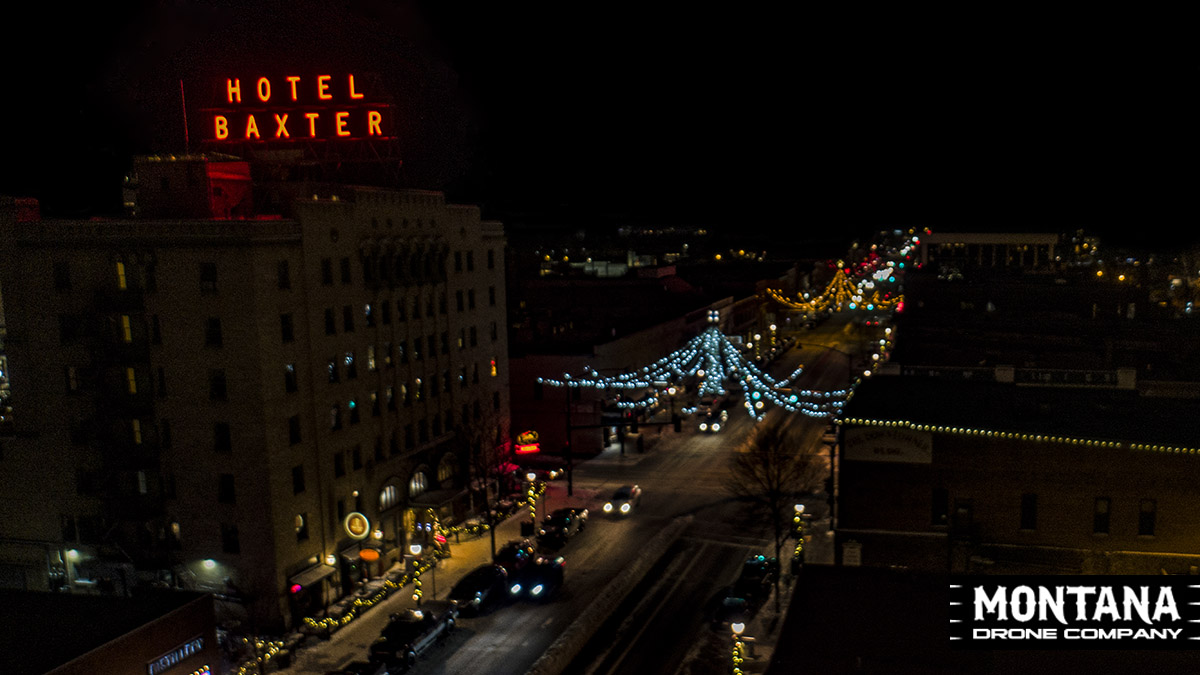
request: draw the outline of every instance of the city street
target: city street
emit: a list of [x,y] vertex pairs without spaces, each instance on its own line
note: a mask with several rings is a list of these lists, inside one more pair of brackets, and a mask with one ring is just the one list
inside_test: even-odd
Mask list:
[[[573,495],[568,497],[564,478],[550,482],[537,514],[568,505],[589,508],[588,527],[558,551],[565,558],[566,582],[558,597],[545,604],[519,602],[476,617],[462,617],[453,636],[423,655],[412,673],[524,673],[605,588],[626,570],[644,548],[675,518],[691,517],[691,524],[620,607],[613,620],[605,624],[571,668],[592,673],[655,672],[726,673],[730,636],[709,627],[715,595],[736,578],[741,561],[754,554],[774,555],[768,524],[753,521],[746,505],[732,498],[726,489],[730,454],[753,429],[753,423],[739,404],[721,434],[702,434],[685,421],[683,433],[675,433],[669,424],[642,426],[646,450],[640,453],[627,446],[623,457],[616,443],[599,456],[576,466]],[[368,647],[393,613],[414,605],[408,589],[397,592],[324,642],[311,637],[284,672],[325,673],[366,658]],[[453,555],[423,577],[425,599],[445,598],[456,580],[490,558],[491,537],[487,535],[453,543]],[[844,359],[819,358],[819,348],[794,348],[782,355],[771,371],[789,373],[804,359],[812,360],[797,385],[835,390],[848,378]],[[809,563],[832,562],[825,535],[827,507],[823,496],[805,502],[814,519],[808,551]],[[615,488],[630,482],[645,489],[641,504],[627,517],[605,516],[602,505]],[[829,458],[820,441],[827,420],[794,414],[802,441]],[[528,510],[520,510],[497,528],[497,545],[520,537],[521,522],[528,520]],[[803,333],[804,342],[829,343],[844,332],[835,325]],[[759,632],[775,628],[773,601],[763,608]],[[756,636],[756,657],[761,661],[770,650],[770,635]],[[791,544],[784,545],[784,595],[790,589],[787,568]],[[756,671],[754,659],[746,665]]]

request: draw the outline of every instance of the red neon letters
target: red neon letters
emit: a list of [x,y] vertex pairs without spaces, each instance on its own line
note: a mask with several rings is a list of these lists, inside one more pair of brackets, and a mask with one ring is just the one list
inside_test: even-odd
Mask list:
[[282,141],[308,139],[386,138],[385,127],[389,105],[369,103],[352,73],[341,77],[321,74],[314,77],[291,75],[281,78],[260,77],[244,80],[235,76],[224,80],[224,97],[227,107],[211,110],[212,139],[218,141]]

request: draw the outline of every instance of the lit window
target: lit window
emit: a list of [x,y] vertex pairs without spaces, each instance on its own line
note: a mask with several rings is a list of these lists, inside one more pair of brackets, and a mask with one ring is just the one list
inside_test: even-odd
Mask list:
[[409,495],[410,499],[418,496],[424,493],[428,488],[426,476],[423,472],[415,472],[411,478],[409,484]]
[[127,289],[127,282],[125,266],[122,262],[117,262],[116,265],[118,289],[125,290]]
[[379,498],[379,509],[381,512],[391,508],[397,505],[399,498],[398,490],[397,486],[393,484],[389,484],[381,490]]
[[137,394],[136,375],[135,368],[127,367],[126,370],[127,388],[129,394]]
[[122,335],[124,343],[132,343],[132,335],[131,320],[128,315],[121,315]]
[[142,435],[141,431],[140,420],[135,419],[131,421],[131,426],[133,434],[133,439],[135,444],[142,444]]
[[368,345],[367,350],[367,363],[369,371],[376,371],[375,349],[374,345]]

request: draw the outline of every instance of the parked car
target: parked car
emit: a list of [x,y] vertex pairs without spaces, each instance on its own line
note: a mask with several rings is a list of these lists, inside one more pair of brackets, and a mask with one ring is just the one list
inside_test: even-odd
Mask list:
[[407,669],[413,666],[418,658],[437,642],[454,630],[459,614],[456,603],[449,601],[427,601],[419,607],[391,615],[390,620],[370,647],[370,655],[372,662],[388,664],[389,673],[396,669]]
[[780,569],[779,561],[774,557],[768,557],[762,554],[751,556],[746,560],[734,585],[733,594],[757,605],[768,596],[775,581],[778,577]]
[[608,514],[621,515],[626,515],[632,512],[633,508],[639,505],[642,492],[641,488],[636,485],[623,485],[616,490],[603,508],[604,512]]
[[511,578],[518,573],[532,560],[536,553],[536,546],[528,539],[509,541],[497,550],[493,559],[494,564],[502,566]]
[[565,544],[567,540],[585,528],[588,515],[588,509],[576,507],[565,507],[554,511],[544,519],[538,532],[538,539],[540,543],[551,544]]
[[563,584],[565,560],[560,556],[556,557],[539,555],[534,558],[522,571],[518,576],[517,582],[511,585],[510,592],[515,597],[523,597],[530,600],[539,601],[545,601],[554,596]]
[[508,572],[504,567],[494,564],[486,564],[476,568],[463,577],[452,589],[448,597],[458,605],[461,614],[478,614],[505,601],[508,597]]
[[752,618],[755,609],[750,602],[744,598],[737,595],[732,587],[728,587],[716,595],[711,622],[712,629],[721,631],[730,632],[733,624],[740,623],[744,625]]

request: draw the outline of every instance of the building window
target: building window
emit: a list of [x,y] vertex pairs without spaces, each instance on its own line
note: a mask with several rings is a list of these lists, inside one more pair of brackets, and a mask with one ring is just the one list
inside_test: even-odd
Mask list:
[[386,367],[390,367],[392,364],[392,356],[393,348],[391,342],[385,342],[383,349],[383,362]]
[[422,361],[422,350],[421,346],[422,342],[422,338],[418,336],[418,337],[413,340],[412,349],[412,356],[414,361]]
[[390,325],[391,321],[391,302],[384,302],[381,306],[381,325]]
[[489,306],[496,306],[496,290],[494,286],[489,286],[488,292],[489,298]]
[[151,343],[157,345],[162,344],[160,320],[158,314],[151,315]]
[[227,553],[236,554],[240,553],[240,544],[238,534],[238,527],[234,524],[222,523],[220,526],[223,552]]
[[457,340],[458,347],[461,350],[466,348],[466,328],[460,328],[460,334]]
[[80,388],[77,368],[72,366],[66,366],[64,369],[66,388],[66,393],[74,393],[79,392]]
[[340,381],[337,359],[335,358],[329,360],[327,365],[328,377],[328,383],[336,383]]
[[302,542],[308,540],[309,536],[307,513],[296,514],[295,520],[296,542]]
[[472,363],[472,384],[479,384],[479,369],[477,363]]
[[420,301],[420,297],[414,297],[412,307],[412,319],[419,319],[421,316]]
[[408,363],[409,360],[408,351],[406,348],[407,344],[407,340],[400,342],[397,346],[397,351],[400,363]]
[[364,313],[366,325],[368,327],[375,327],[375,317],[372,305],[368,303],[364,307]]
[[1032,493],[1026,493],[1021,495],[1020,510],[1020,529],[1025,530],[1036,530],[1037,526],[1037,495]]
[[462,252],[460,251],[455,251],[454,256],[454,272],[461,272],[463,268],[462,261],[463,263]]
[[357,375],[357,370],[354,352],[346,352],[343,358],[347,373],[347,379],[355,379]]
[[343,316],[344,332],[354,332],[354,314],[353,307],[349,305],[343,306]]
[[286,364],[284,368],[284,373],[285,393],[294,393],[298,391],[298,382],[295,364]]
[[456,290],[456,307],[458,312],[464,311],[464,296],[462,290]]
[[496,412],[501,410],[501,400],[499,392],[493,392],[493,408]]
[[404,299],[398,299],[396,305],[397,317],[397,321],[402,322],[407,320],[406,305]]
[[294,334],[293,315],[289,313],[280,314],[281,341],[284,343],[290,343],[294,341]]
[[417,497],[426,492],[428,488],[427,478],[423,472],[419,471],[413,474],[409,482],[409,498],[412,499]]
[[66,262],[54,262],[53,267],[54,285],[56,291],[65,291],[71,289],[71,281],[69,264]]
[[349,257],[343,257],[340,261],[341,280],[343,284],[351,284],[351,262]]
[[128,286],[127,284],[126,269],[123,262],[116,262],[117,289],[122,290],[127,290]]
[[411,450],[414,446],[414,428],[412,424],[405,424],[405,450]]
[[214,369],[209,372],[210,396],[210,400],[219,401],[223,401],[227,400],[227,383],[225,371],[222,369]]
[[342,429],[342,424],[340,412],[340,404],[333,404],[330,408],[329,413],[330,425],[330,429],[334,431]]
[[389,411],[396,411],[395,395],[394,386],[388,386],[385,390],[386,406]]
[[131,432],[133,443],[139,445],[143,442],[140,420],[134,418],[131,422]]
[[219,503],[230,504],[236,503],[234,475],[227,473],[221,473],[218,478],[218,495],[217,500]]
[[289,431],[289,441],[290,445],[296,445],[302,443],[301,432],[301,420],[299,415],[292,415],[289,419],[288,423]]
[[346,472],[345,470],[344,451],[339,451],[334,454],[334,469],[335,477],[340,477],[344,476]]
[[217,267],[216,263],[206,262],[200,264],[200,283],[201,291],[207,293],[215,293],[217,290]]
[[377,417],[381,415],[381,406],[378,394],[377,392],[371,392],[369,395],[370,399],[372,415]]
[[351,450],[352,468],[354,470],[358,470],[362,468],[362,455],[361,446],[356,446]]
[[441,353],[444,355],[449,353],[450,349],[448,332],[444,331],[440,334],[441,349]]
[[476,347],[478,344],[477,333],[477,329],[474,325],[469,328],[469,345],[472,347]]
[[947,488],[935,487],[932,492],[931,524],[935,526],[947,526],[949,522],[948,518],[949,514],[949,494]]
[[1140,500],[1139,512],[1138,529],[1138,536],[1154,536],[1156,523],[1156,500],[1150,499]]
[[125,370],[126,378],[127,392],[132,395],[137,393],[136,370],[132,367],[127,367]]
[[1110,498],[1104,497],[1097,497],[1094,502],[1093,534],[1109,534],[1110,530],[1110,519],[1111,503]]
[[122,338],[123,342],[127,344],[132,342],[133,338],[132,333],[132,327],[131,320],[129,315],[121,315],[121,322]]
[[373,372],[377,371],[375,354],[375,349],[374,345],[367,345],[367,365],[369,371]]
[[331,258],[323,258],[321,261],[322,281],[322,285],[329,286],[333,284],[333,277],[332,262]]
[[304,468],[302,464],[294,466],[292,470],[293,492],[295,494],[299,494],[305,492],[305,483]]
[[324,310],[324,317],[325,335],[336,335],[336,323],[334,311],[331,307]]
[[495,257],[493,249],[487,249],[487,269],[494,269],[495,265]]
[[498,326],[496,321],[492,321],[490,327],[490,338],[492,342],[496,342],[498,339]]
[[277,267],[278,287],[281,290],[286,290],[291,288],[290,278],[289,263],[287,260],[280,260]]
[[209,347],[214,347],[218,348],[223,346],[223,337],[220,317],[210,317],[206,319],[205,330],[205,345]]
[[447,296],[444,291],[439,297],[438,304],[439,315],[447,315],[447,304],[448,306]]
[[348,406],[350,417],[350,424],[356,424],[360,422],[360,411],[356,399],[349,399]]
[[224,422],[218,422],[214,424],[214,451],[219,453],[226,454],[231,453],[232,450],[231,433],[229,424]]
[[473,310],[476,308],[476,298],[474,289],[468,289],[468,309]]
[[383,512],[397,505],[399,501],[399,492],[396,484],[389,484],[382,489],[379,496],[379,511]]
[[474,260],[473,251],[467,251],[466,256],[467,267],[467,271],[470,272],[474,271]]

